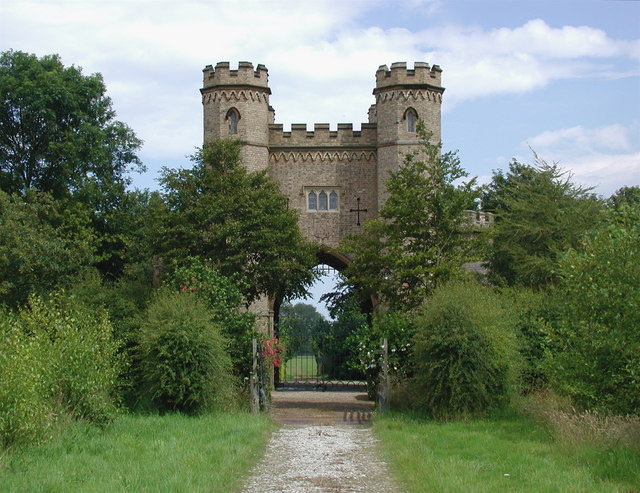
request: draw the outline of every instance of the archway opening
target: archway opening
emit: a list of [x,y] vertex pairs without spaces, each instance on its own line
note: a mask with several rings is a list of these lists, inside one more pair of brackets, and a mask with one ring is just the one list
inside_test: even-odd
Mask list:
[[358,341],[359,333],[370,322],[372,303],[361,300],[358,293],[341,272],[347,267],[348,259],[332,252],[320,252],[317,256],[317,264],[314,268],[318,279],[309,289],[311,297],[286,300],[275,307],[275,330],[280,342],[285,348],[285,356],[279,368],[275,369],[275,382],[277,388],[285,390],[345,390],[366,391],[365,375],[362,367]]

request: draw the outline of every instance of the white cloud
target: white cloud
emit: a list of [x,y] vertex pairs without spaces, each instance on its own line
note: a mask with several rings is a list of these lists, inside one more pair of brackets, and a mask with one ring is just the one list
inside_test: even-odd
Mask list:
[[530,147],[541,157],[548,162],[556,162],[563,168],[571,171],[574,175],[574,181],[590,186],[596,187],[598,193],[608,196],[622,186],[640,185],[640,123],[636,122],[628,126],[616,124],[594,128],[586,128],[579,126],[543,132],[526,140],[522,145]]
[[[130,124],[145,142],[144,156],[180,158],[201,142],[202,131],[200,98],[201,68],[225,59],[235,64],[241,59],[266,64],[270,71],[272,102],[279,122],[352,122],[357,125],[366,120],[377,65],[422,60],[444,68],[445,110],[470,99],[508,93],[520,93],[542,88],[554,81],[579,77],[624,77],[640,75],[639,65],[627,61],[640,59],[640,40],[626,41],[614,39],[604,31],[587,26],[551,27],[545,20],[535,19],[514,28],[486,29],[476,26],[430,27],[420,31],[398,28],[385,29],[362,22],[384,4],[376,1],[294,0],[264,2],[256,0],[230,1],[73,0],[29,1],[5,0],[0,3],[1,50],[12,48],[39,54],[60,53],[66,64],[76,63],[89,72],[102,72],[120,119]],[[428,24],[429,15],[447,5],[439,0],[412,0],[395,4],[394,8],[410,8]],[[625,140],[613,129],[600,135],[613,150],[624,150]],[[552,139],[552,135],[539,135],[537,139]]]

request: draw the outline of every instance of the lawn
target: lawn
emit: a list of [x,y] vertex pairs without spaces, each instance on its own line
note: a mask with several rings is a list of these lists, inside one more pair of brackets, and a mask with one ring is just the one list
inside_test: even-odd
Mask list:
[[593,447],[570,448],[554,442],[550,436],[530,420],[520,417],[440,423],[410,416],[388,415],[376,419],[374,431],[381,440],[383,453],[407,493],[428,492],[588,492],[593,493],[640,492],[640,456],[623,449],[600,449]]
[[0,457],[0,492],[129,492],[133,491],[212,492],[220,493],[237,491],[241,480],[263,451],[274,425],[266,416],[233,413],[192,417],[180,415],[152,416],[122,416],[107,427],[101,428],[84,424],[76,424],[62,436],[51,440],[39,446],[15,450]]
[[318,375],[317,361],[314,355],[299,355],[293,357],[285,362],[284,369],[281,374],[284,378],[280,377],[282,381],[294,381],[298,379],[316,378]]

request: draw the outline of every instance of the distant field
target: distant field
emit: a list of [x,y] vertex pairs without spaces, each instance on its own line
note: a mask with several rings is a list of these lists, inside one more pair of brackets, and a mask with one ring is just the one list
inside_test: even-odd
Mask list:
[[316,360],[313,355],[306,355],[302,356],[296,356],[285,362],[281,371],[281,381],[293,381],[300,379],[314,378],[318,376],[318,369]]

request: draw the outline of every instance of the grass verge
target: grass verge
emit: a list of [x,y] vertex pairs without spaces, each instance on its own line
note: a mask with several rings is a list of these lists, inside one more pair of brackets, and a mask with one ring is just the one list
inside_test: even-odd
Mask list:
[[104,492],[157,491],[188,492],[213,491],[222,493],[236,491],[249,469],[261,454],[274,426],[266,416],[235,413],[221,413],[194,417],[179,415],[151,416],[122,416],[104,429],[76,422],[64,435],[41,445],[5,453],[0,459],[0,492]]
[[413,416],[392,414],[376,419],[374,431],[382,442],[383,452],[407,493],[428,492],[575,492],[640,492],[640,455],[627,448],[615,446],[603,448],[596,446],[568,447],[554,441],[551,436],[529,418],[516,416],[491,420],[477,420],[438,423]]

